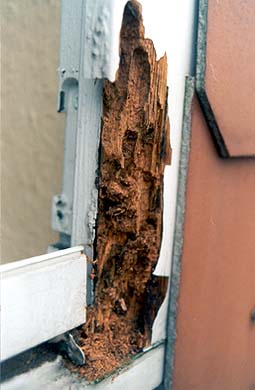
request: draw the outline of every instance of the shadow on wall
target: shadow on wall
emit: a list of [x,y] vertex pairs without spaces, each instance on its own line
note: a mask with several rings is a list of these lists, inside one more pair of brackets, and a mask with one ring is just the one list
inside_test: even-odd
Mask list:
[[57,74],[59,45],[60,17],[60,0],[28,0],[24,2],[17,0],[3,0],[1,4],[3,21],[2,55],[2,119],[3,127],[1,139],[2,151],[2,171],[1,182],[2,186],[1,231],[1,259],[3,263],[45,253],[48,245],[57,240],[57,234],[52,231],[50,223],[51,203],[52,196],[60,191],[64,145],[64,116],[58,115],[56,111],[58,78]]

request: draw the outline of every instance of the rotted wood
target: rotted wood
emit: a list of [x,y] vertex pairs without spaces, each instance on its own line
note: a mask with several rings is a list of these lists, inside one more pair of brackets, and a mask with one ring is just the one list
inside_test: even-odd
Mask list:
[[149,39],[145,39],[140,6],[135,0],[126,4],[120,38],[120,62],[115,82],[105,81],[103,93],[103,112],[101,138],[99,195],[97,228],[95,250],[97,257],[91,277],[95,280],[95,306],[88,311],[88,321],[82,332],[84,350],[87,364],[79,371],[91,380],[101,377],[121,365],[129,357],[137,353],[150,344],[152,326],[159,308],[165,296],[167,285],[167,278],[155,277],[153,273],[157,263],[161,244],[163,205],[163,177],[165,164],[170,164],[171,151],[170,146],[170,129],[167,111],[167,60],[166,55],[157,61],[153,42]]

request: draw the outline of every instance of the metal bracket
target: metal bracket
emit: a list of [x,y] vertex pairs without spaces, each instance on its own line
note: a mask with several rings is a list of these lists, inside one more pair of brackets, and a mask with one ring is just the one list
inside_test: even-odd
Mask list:
[[[53,196],[52,205],[52,229],[60,233],[60,240],[55,247],[62,247],[69,241],[71,246],[83,245],[88,256],[93,259],[93,248],[97,211],[97,200],[98,192],[97,188],[98,156],[100,137],[102,106],[102,78],[114,79],[119,60],[119,33],[123,10],[126,1],[122,0],[61,0],[61,33],[59,79],[58,111],[66,115],[64,164],[63,169],[63,181],[61,194]],[[88,279],[88,304],[93,304],[93,287]]]
[[73,212],[74,184],[75,161],[78,115],[78,109],[79,105],[78,101],[80,72],[81,44],[82,16],[83,0],[76,0],[70,2],[62,0],[61,7],[61,32],[60,55],[59,78],[58,105],[58,112],[66,114],[65,141],[62,193],[53,197],[52,206],[52,229],[70,236],[72,235],[72,216]]
[[61,0],[61,33],[58,101],[58,111],[66,113],[65,146],[62,193],[53,197],[52,208],[52,230],[71,236],[71,245],[83,244],[85,247],[93,245],[95,230],[95,223],[97,208],[97,189],[96,185],[102,108],[102,80],[106,78],[114,80],[119,61],[119,33],[121,26],[122,16],[126,0]]
[[[59,79],[58,111],[66,113],[65,146],[62,193],[53,197],[52,206],[52,229],[62,234],[70,235],[71,246],[78,242],[83,244],[86,248],[92,246],[95,232],[95,223],[97,207],[97,195],[96,180],[98,164],[98,153],[100,134],[102,106],[102,82],[89,73],[85,66],[89,56],[96,57],[91,54],[90,36],[94,43],[93,37],[97,36],[97,44],[105,42],[104,35],[99,32],[99,27],[96,21],[103,17],[99,12],[102,8],[102,1],[97,5],[90,1],[78,0],[70,1],[62,0],[61,17],[61,33]],[[108,26],[104,19],[103,27]]]
[[85,365],[86,361],[85,356],[82,350],[79,346],[74,339],[74,338],[71,333],[67,332],[67,333],[60,335],[49,341],[49,343],[52,343],[57,345],[59,351],[62,352],[66,353],[68,357],[72,362],[74,365],[81,366]]

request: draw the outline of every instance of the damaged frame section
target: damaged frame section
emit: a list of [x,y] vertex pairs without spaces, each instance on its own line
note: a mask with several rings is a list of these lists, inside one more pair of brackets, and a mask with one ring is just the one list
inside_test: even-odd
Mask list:
[[140,6],[137,1],[129,1],[125,8],[120,37],[120,62],[115,81],[104,81],[103,90],[103,111],[99,160],[99,188],[98,211],[93,267],[91,277],[95,285],[95,305],[87,311],[87,321],[81,332],[80,343],[86,357],[86,366],[77,370],[89,380],[96,380],[119,368],[128,359],[150,345],[153,323],[167,292],[168,278],[153,275],[159,256],[161,244],[163,224],[163,182],[165,166],[169,164],[171,159],[169,118],[167,112],[167,60],[166,55],[157,62],[155,49],[150,39],[145,39]]
[[[134,0],[126,5],[122,34],[119,69],[115,80],[117,65],[112,59],[113,51],[118,59],[119,35],[124,6],[128,1],[120,0],[61,0],[62,6],[61,41],[61,53],[59,73],[59,111],[67,113],[66,146],[70,153],[65,155],[63,192],[53,200],[53,225],[60,234],[60,242],[52,250],[83,243],[85,254],[93,260],[88,263],[87,304],[92,304],[95,295],[95,306],[87,309],[87,324],[74,333],[86,356],[87,367],[78,369],[59,358],[53,362],[47,361],[44,366],[16,378],[19,386],[21,378],[27,387],[44,372],[50,389],[53,382],[58,389],[66,386],[103,389],[112,388],[152,389],[161,384],[165,345],[156,343],[166,337],[155,337],[155,328],[163,330],[166,318],[160,314],[164,305],[158,309],[166,292],[167,278],[159,277],[170,273],[161,267],[161,259],[169,259],[163,248],[165,238],[173,235],[167,233],[165,228],[170,219],[163,204],[169,205],[171,201],[164,195],[171,190],[175,195],[175,189],[171,174],[170,159],[169,123],[167,115],[166,56],[157,63],[152,41],[144,38],[140,6]],[[174,252],[173,272],[169,290],[175,299],[179,281]],[[166,363],[173,362],[172,349],[176,337],[174,332],[168,340]],[[172,86],[174,99],[182,106],[182,94],[179,87]],[[176,312],[171,300],[169,332],[175,324]],[[173,128],[179,111],[171,103]],[[14,388],[12,381],[3,388]],[[99,383],[101,379],[113,372],[111,376]],[[99,173],[101,187],[98,202],[99,182]],[[74,141],[71,148],[68,139]],[[109,42],[114,37],[115,44]],[[104,95],[104,107],[101,101]],[[164,304],[169,300],[165,297]],[[152,347],[146,348],[151,343]]]

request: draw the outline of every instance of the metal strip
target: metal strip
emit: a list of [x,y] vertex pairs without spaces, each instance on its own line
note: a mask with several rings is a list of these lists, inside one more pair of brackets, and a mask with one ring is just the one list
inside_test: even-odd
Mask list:
[[1,360],[7,359],[70,330],[85,322],[86,290],[86,259],[82,252],[83,247],[78,247],[52,253],[0,266],[1,290]]
[[191,107],[195,89],[195,78],[188,76],[186,79],[184,105],[183,121],[182,136],[180,156],[179,172],[177,198],[177,202],[175,228],[172,261],[172,268],[170,286],[170,295],[168,311],[167,337],[165,359],[163,388],[166,390],[170,390],[172,387],[174,362],[174,352],[176,337],[176,325],[180,282],[181,268],[181,263],[183,240],[183,231],[185,211],[186,195],[186,184],[190,149],[191,131]]

